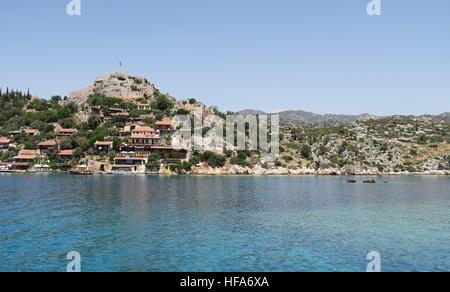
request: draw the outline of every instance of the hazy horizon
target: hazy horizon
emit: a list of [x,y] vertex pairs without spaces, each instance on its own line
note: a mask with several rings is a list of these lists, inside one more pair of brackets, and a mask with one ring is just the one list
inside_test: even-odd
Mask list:
[[195,98],[209,105],[216,105],[222,110],[238,111],[249,108],[269,112],[278,112],[284,110],[301,110],[322,114],[357,114],[367,113],[379,116],[437,114],[450,111],[450,1],[437,0],[432,3],[408,0],[382,1],[382,16],[368,16],[365,9],[370,0],[345,1],[239,1],[235,0],[219,3],[203,0],[183,1],[179,0],[118,2],[102,0],[82,0],[82,16],[67,16],[66,7],[70,0],[27,1],[23,0],[3,0],[0,12],[0,31],[5,41],[0,48],[0,86],[30,91],[35,95],[45,98],[55,95],[67,95],[72,91],[81,89],[92,83],[96,77],[119,71],[126,71],[131,75],[145,76],[161,90],[181,99]]

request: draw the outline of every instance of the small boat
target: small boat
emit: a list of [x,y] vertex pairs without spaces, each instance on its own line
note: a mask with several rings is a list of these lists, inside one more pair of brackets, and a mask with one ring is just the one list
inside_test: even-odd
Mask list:
[[377,182],[373,179],[366,179],[368,180],[364,180],[363,183],[368,184],[374,184]]
[[71,169],[73,170],[69,170],[69,174],[74,175],[92,175],[95,174],[91,171],[85,170],[81,170]]
[[74,168],[69,170],[69,174],[74,175],[92,175],[95,173],[87,167],[85,166],[79,166],[81,167]]
[[354,179],[349,179],[348,178],[347,183],[356,183],[358,182]]

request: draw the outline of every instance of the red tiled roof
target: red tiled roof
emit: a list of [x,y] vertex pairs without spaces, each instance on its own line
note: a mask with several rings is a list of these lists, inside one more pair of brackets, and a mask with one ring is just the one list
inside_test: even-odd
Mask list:
[[12,141],[11,140],[5,137],[0,137],[0,143],[4,144],[8,144]]
[[59,152],[58,155],[61,156],[73,156],[74,154],[74,150],[63,150]]
[[130,139],[140,139],[157,140],[161,140],[161,137],[155,136],[139,135],[133,135],[128,138]]
[[138,126],[132,131],[135,132],[156,132],[155,129],[152,128],[147,126]]
[[50,141],[46,141],[38,144],[38,146],[56,146],[59,144],[55,141],[51,140]]
[[166,118],[162,120],[157,122],[156,123],[157,126],[172,126],[172,120],[170,118]]
[[22,159],[29,160],[34,159],[37,157],[33,155],[21,155],[13,157],[13,159]]
[[113,142],[109,141],[98,141],[94,144],[97,146],[112,146],[113,144]]
[[19,153],[19,155],[35,155],[35,157],[38,153],[38,150],[21,150]]

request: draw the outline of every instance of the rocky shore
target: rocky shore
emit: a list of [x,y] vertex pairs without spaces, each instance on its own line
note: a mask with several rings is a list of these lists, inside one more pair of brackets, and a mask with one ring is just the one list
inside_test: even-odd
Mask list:
[[296,176],[307,175],[330,176],[338,175],[343,176],[349,176],[353,175],[357,176],[390,175],[450,175],[450,170],[429,170],[421,172],[380,172],[376,169],[366,170],[365,171],[349,172],[345,170],[336,168],[320,169],[319,170],[308,168],[302,168],[292,169],[280,167],[269,169],[265,169],[259,166],[252,168],[233,165],[228,167],[220,168],[213,168],[205,166],[199,167],[194,167],[190,173],[193,175],[214,175],[218,176],[223,175],[250,175],[254,176],[271,175],[289,175]]

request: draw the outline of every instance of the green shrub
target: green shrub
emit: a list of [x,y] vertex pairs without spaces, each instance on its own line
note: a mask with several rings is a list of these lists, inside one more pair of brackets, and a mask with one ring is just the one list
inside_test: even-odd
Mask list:
[[293,158],[290,156],[283,156],[283,160],[285,160],[287,162],[293,161]]
[[300,154],[306,159],[310,159],[311,157],[312,152],[311,151],[311,146],[307,144],[303,144],[300,149]]
[[168,95],[164,94],[159,94],[158,96],[152,104],[152,108],[155,108],[159,110],[164,112],[164,111],[172,109],[174,107],[175,103]]
[[217,168],[222,167],[225,165],[226,161],[226,157],[223,155],[217,154],[213,152],[209,151],[207,151],[202,154],[202,161],[205,161],[210,167]]

